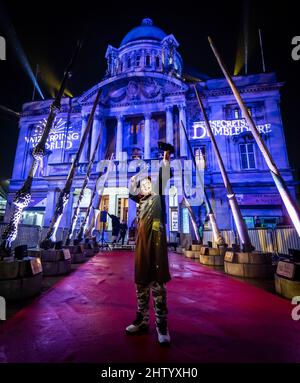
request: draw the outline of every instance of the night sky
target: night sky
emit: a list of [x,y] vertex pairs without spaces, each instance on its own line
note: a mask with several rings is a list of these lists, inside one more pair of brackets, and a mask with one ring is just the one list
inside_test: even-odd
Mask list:
[[[294,2],[234,1],[200,1],[194,2],[182,1],[180,7],[176,1],[163,2],[145,1],[138,3],[107,1],[98,0],[97,5],[89,1],[58,3],[50,1],[30,2],[0,1],[0,35],[7,39],[7,61],[0,61],[0,104],[19,112],[24,102],[30,101],[32,97],[33,85],[28,75],[22,67],[8,38],[7,33],[3,26],[3,19],[8,17],[14,28],[34,72],[37,62],[40,67],[40,85],[46,98],[51,98],[50,88],[43,79],[49,78],[49,72],[53,78],[61,79],[64,69],[72,54],[77,38],[83,35],[84,43],[76,68],[76,72],[69,87],[73,95],[77,96],[100,81],[104,74],[106,67],[105,52],[108,44],[118,47],[122,39],[129,30],[138,25],[144,17],[151,17],[156,25],[163,29],[166,33],[173,33],[180,44],[179,50],[182,56],[187,71],[192,68],[211,77],[223,77],[208,44],[206,36],[211,34],[229,69],[233,73],[238,46],[238,42],[246,22],[248,26],[249,36],[249,53],[248,74],[262,72],[257,28],[262,28],[267,72],[276,71],[279,81],[284,81],[285,85],[282,92],[282,111],[290,162],[293,167],[299,171],[300,166],[298,125],[300,125],[298,114],[300,107],[300,61],[293,61],[291,57],[291,41],[294,36],[300,36],[300,29]],[[10,177],[16,148],[18,133],[18,120],[0,113],[0,181]],[[36,100],[40,99],[37,93]]]

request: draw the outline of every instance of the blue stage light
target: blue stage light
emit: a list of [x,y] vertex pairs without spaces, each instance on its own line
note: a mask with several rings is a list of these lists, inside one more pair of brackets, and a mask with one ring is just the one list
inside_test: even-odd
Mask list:
[[3,28],[6,34],[7,39],[11,47],[22,66],[25,71],[28,75],[42,99],[46,99],[45,98],[39,85],[37,82],[28,60],[26,55],[19,40],[15,30],[5,10],[1,6],[0,13],[0,21]]

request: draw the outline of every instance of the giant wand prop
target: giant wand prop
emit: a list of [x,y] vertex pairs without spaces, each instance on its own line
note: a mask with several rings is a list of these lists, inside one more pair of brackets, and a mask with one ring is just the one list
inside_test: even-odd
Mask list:
[[232,212],[235,223],[242,245],[243,251],[248,252],[254,250],[254,248],[251,243],[250,239],[245,222],[243,219],[236,197],[235,193],[234,193],[228,176],[218,147],[216,141],[215,137],[212,131],[209,120],[202,101],[195,85],[194,84],[194,88],[201,112],[202,112],[207,132],[212,144],[213,149],[215,153],[225,187],[227,192],[227,196]]
[[[102,187],[98,191],[98,181],[99,183],[104,172],[101,172],[95,184],[91,197],[89,205],[77,236],[77,241],[81,241],[83,236],[87,238],[93,235],[94,230],[96,229],[97,223],[97,219],[100,212],[100,209],[99,209],[105,184],[111,171],[113,167],[113,159],[114,155],[112,153],[108,164],[106,175],[105,173]],[[91,212],[92,216],[89,225],[88,222],[89,218]],[[92,205],[94,201],[95,205]],[[96,197],[96,202],[95,200]]]
[[80,205],[84,196],[84,193],[89,180],[95,158],[99,145],[102,134],[102,130],[100,130],[99,136],[98,136],[95,147],[87,168],[85,177],[79,194],[77,203],[72,216],[71,222],[66,241],[66,245],[68,246],[73,236],[76,224],[80,210]]
[[45,249],[53,247],[53,246],[56,241],[56,233],[66,205],[69,199],[72,185],[76,170],[78,166],[80,157],[84,146],[93,123],[94,115],[101,96],[101,88],[99,88],[93,105],[92,110],[82,137],[79,148],[73,161],[64,187],[61,191],[59,195],[54,215],[52,219],[45,239],[41,242],[40,247]]
[[81,41],[78,41],[74,52],[70,62],[67,67],[58,92],[50,108],[50,112],[40,140],[35,148],[34,148],[32,153],[33,159],[28,176],[20,190],[17,192],[13,201],[14,209],[9,223],[2,235],[2,239],[3,241],[1,246],[2,256],[11,256],[11,248],[12,242],[16,239],[18,232],[18,225],[22,216],[23,210],[29,205],[31,198],[31,188],[34,176],[39,166],[46,154],[46,143],[55,118],[61,107],[61,102],[68,80],[72,77],[74,65],[78,57],[81,46]]
[[191,156],[192,159],[196,170],[196,173],[202,186],[204,199],[205,204],[208,216],[209,217],[212,228],[214,239],[214,240],[218,246],[222,246],[226,244],[225,243],[223,236],[221,234],[217,224],[216,219],[209,200],[204,186],[202,182],[202,180],[196,161],[190,142],[187,133],[186,128],[182,120],[181,123],[186,139]]
[[300,214],[299,209],[295,202],[294,202],[289,190],[276,165],[274,161],[251,116],[236,86],[222,60],[211,38],[208,37],[209,42],[212,50],[227,81],[233,93],[240,108],[249,128],[266,162],[276,186],[285,206],[293,224],[299,236],[300,236]]

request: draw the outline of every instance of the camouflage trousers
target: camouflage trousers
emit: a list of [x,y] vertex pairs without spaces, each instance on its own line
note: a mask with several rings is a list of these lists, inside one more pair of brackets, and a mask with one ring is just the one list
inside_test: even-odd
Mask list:
[[143,315],[144,321],[149,322],[149,308],[150,294],[150,290],[152,290],[152,294],[154,306],[156,322],[159,323],[167,319],[168,310],[167,307],[167,293],[165,284],[160,284],[157,282],[152,282],[148,285],[144,285],[136,284],[136,290],[138,307],[138,311]]

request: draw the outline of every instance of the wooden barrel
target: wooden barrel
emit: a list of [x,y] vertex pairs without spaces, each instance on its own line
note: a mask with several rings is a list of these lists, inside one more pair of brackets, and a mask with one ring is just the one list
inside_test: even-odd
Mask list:
[[21,260],[12,259],[8,260],[0,261],[0,280],[18,279],[26,277],[30,277],[38,273],[42,273],[42,269],[41,260],[38,258],[33,257],[29,257]]
[[277,293],[282,296],[286,298],[291,299],[296,296],[300,296],[300,281],[291,280],[283,277],[275,273],[275,288]]
[[32,249],[28,250],[28,255],[31,257],[40,258],[41,256],[41,250],[39,249]]
[[41,259],[43,267],[43,272],[44,276],[51,276],[62,275],[70,273],[71,269],[71,255],[69,249],[65,248],[56,251],[55,249],[43,250],[41,252]]
[[83,244],[85,245],[80,245],[81,253],[86,255],[84,256],[86,257],[93,257],[94,255],[94,251],[91,247],[90,244]]
[[4,297],[8,301],[16,301],[21,300],[35,296],[41,292],[42,286],[42,273],[38,273],[30,277],[5,280],[0,280],[0,296]]
[[184,253],[185,257],[190,258],[194,258],[194,252],[190,250],[184,250]]
[[224,255],[220,255],[200,254],[200,256],[199,260],[201,264],[211,266],[223,266],[224,264]]
[[20,261],[19,262],[19,273],[18,278],[23,278],[30,277],[40,272],[42,272],[42,264],[40,258],[32,257],[28,257],[28,259],[24,259]]
[[61,260],[53,262],[42,262],[44,276],[49,276],[62,275],[69,274],[71,271],[71,259],[67,259],[65,260]]
[[41,257],[42,262],[57,262],[65,258],[63,256],[63,251],[61,250],[50,249],[48,250],[41,250],[40,259]]
[[204,245],[195,244],[197,245],[192,245],[192,251],[200,251],[203,246]]
[[260,253],[256,252],[250,253],[235,252],[231,251],[227,251],[225,255],[224,264],[224,269],[226,273],[235,276],[247,278],[260,279],[270,279],[274,277],[274,268],[272,264],[272,259],[271,254],[267,253]]
[[68,245],[70,246],[65,246],[65,248],[69,249],[70,253],[72,254],[76,253],[80,253],[82,251],[80,245]]
[[202,246],[200,253],[203,255],[220,256],[220,255],[225,256],[225,254],[227,250],[225,247],[214,247]]
[[8,260],[0,261],[0,280],[15,279],[18,277],[19,271],[19,266],[20,262],[11,258]]
[[85,256],[85,251],[84,253],[80,252],[78,253],[72,253],[71,256],[71,263],[73,264],[84,263],[87,259],[86,254]]
[[184,254],[187,258],[194,259],[198,259],[200,255],[200,252],[199,251],[189,250],[184,250]]

